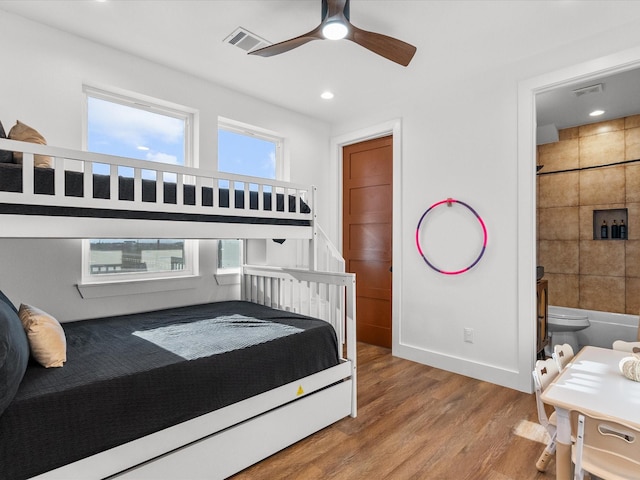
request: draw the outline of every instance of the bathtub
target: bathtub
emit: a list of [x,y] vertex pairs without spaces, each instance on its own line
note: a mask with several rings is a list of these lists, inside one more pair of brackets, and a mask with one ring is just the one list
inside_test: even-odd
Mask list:
[[614,340],[637,341],[639,317],[638,315],[623,314],[563,307],[548,305],[549,313],[554,312],[559,314],[580,315],[587,315],[591,325],[583,330],[577,332],[578,343],[580,347],[587,346],[596,346],[606,348],[611,348]]

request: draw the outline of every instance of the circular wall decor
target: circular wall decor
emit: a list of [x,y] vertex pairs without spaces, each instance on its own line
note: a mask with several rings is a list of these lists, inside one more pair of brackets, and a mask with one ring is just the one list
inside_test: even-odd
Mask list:
[[[487,230],[484,222],[477,212],[469,205],[462,201],[450,198],[446,199],[435,203],[428,208],[422,215],[418,223],[416,231],[416,245],[420,254],[427,265],[434,270],[442,274],[449,275],[455,275],[463,273],[474,267],[481,259],[486,249],[487,241]],[[421,227],[425,219],[430,212],[437,207],[445,204],[450,207],[455,203],[466,207],[477,219],[481,226],[483,234],[483,240],[482,247],[479,254],[471,264],[464,268],[457,270],[446,270],[436,267],[427,257],[424,252],[420,243],[420,233]]]

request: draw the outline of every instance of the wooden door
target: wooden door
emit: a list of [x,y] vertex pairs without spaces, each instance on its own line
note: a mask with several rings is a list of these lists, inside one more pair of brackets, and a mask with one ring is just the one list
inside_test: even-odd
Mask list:
[[343,255],[346,261],[346,270],[356,274],[357,339],[363,342],[390,348],[392,344],[392,212],[393,207],[392,196],[393,172],[392,135],[343,147]]

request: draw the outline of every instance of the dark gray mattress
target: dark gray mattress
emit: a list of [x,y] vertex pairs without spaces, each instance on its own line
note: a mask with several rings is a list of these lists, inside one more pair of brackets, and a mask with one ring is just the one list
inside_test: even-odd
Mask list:
[[[339,364],[338,347],[334,329],[326,322],[245,302],[232,301],[191,306],[123,316],[88,320],[63,324],[67,341],[67,362],[63,368],[46,369],[33,363],[29,366],[15,398],[0,418],[0,479],[6,480],[27,478],[207,413]],[[223,319],[232,332],[229,340],[222,340],[222,334],[205,330],[213,319]],[[164,342],[173,335],[176,329],[192,329],[179,345],[168,347]],[[253,332],[264,328],[275,331],[276,335]],[[236,345],[237,349],[222,353],[230,345]],[[204,353],[208,347],[217,352],[212,355]]]
[[[233,216],[233,209],[226,215],[216,215],[122,210],[49,206],[43,200],[43,205],[9,204],[0,203],[0,214],[42,215],[117,218],[148,219],[208,222],[243,223],[310,226],[310,221],[303,220],[261,217]],[[15,192],[22,192],[22,165],[7,163],[0,163],[0,191]],[[288,212],[296,212],[296,198],[290,195],[276,194],[275,203],[271,194],[266,192],[263,195],[263,211]],[[34,193],[44,195],[53,195],[55,190],[54,185],[54,170],[46,168],[34,168]],[[65,171],[65,196],[74,197],[82,197],[84,188],[82,172]],[[110,199],[110,177],[107,175],[93,174],[93,198]],[[134,178],[120,176],[119,180],[118,195],[120,201],[134,201]],[[156,181],[142,179],[142,202],[156,203]],[[164,182],[163,203],[168,204],[176,204],[176,183]],[[195,185],[183,185],[183,197],[185,205],[195,205]],[[219,188],[216,205],[225,208],[229,208],[229,189]],[[209,187],[202,187],[202,206],[214,206],[213,189]],[[244,191],[234,190],[235,209],[245,209]],[[258,210],[258,191],[249,191],[249,210]],[[304,213],[310,213],[309,205],[303,204],[298,208]]]

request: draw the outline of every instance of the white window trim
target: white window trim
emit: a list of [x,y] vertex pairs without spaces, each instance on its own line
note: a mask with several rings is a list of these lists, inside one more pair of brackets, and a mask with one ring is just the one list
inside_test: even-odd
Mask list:
[[198,275],[188,275],[190,276],[163,278],[157,278],[146,280],[135,280],[94,283],[83,283],[76,285],[82,299],[102,298],[106,297],[132,295],[193,289],[197,287],[198,283],[202,277]]
[[[90,239],[82,239],[82,265],[81,280],[77,287],[84,298],[91,298],[116,295],[123,295],[130,291],[140,293],[166,291],[180,288],[165,281],[180,279],[199,278],[199,241],[192,239],[184,239],[185,255],[185,270],[175,271],[89,275],[89,264]],[[94,86],[85,84],[82,88],[83,93],[82,144],[83,150],[88,150],[88,98],[92,97],[181,119],[185,122],[184,166],[198,167],[198,111],[190,108],[144,95],[115,88]],[[145,287],[141,282],[148,282]]]

